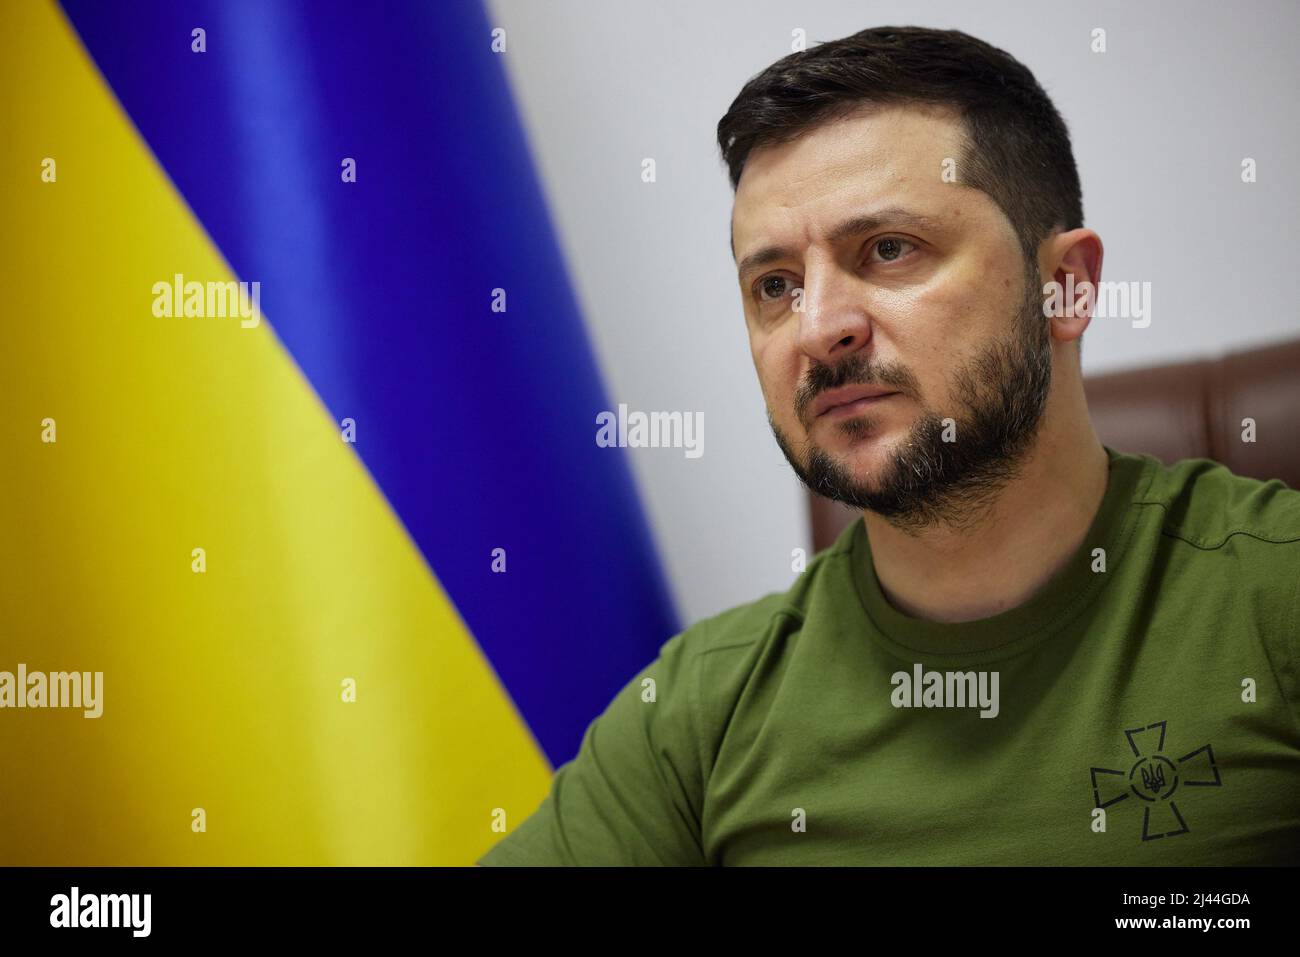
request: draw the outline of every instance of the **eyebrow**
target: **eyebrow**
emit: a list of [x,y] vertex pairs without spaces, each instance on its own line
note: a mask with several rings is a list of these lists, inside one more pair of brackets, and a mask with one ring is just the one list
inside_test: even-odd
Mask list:
[[[876,230],[887,225],[899,227],[916,227],[926,230],[935,230],[939,227],[933,219],[901,207],[890,207],[873,213],[853,216],[837,224],[827,235],[827,240],[833,244],[852,237]],[[788,247],[766,246],[747,256],[739,263],[737,273],[741,280],[751,271],[759,267],[784,258],[793,258],[796,252]]]

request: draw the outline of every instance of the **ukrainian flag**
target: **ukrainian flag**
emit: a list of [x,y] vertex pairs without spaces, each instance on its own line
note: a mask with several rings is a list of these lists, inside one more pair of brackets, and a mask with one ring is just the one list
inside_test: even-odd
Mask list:
[[0,394],[0,671],[103,672],[102,717],[48,707],[0,708],[0,865],[469,864],[539,804],[554,767],[576,754],[584,727],[679,627],[623,452],[595,445],[596,414],[609,408],[504,75],[513,37],[500,34],[480,3],[100,2],[9,2],[0,7],[0,187],[6,215],[0,242],[7,302]]

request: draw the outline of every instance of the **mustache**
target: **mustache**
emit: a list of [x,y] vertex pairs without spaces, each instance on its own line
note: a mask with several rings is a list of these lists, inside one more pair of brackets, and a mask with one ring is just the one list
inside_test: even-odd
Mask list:
[[915,394],[918,386],[915,376],[904,366],[898,363],[873,362],[862,356],[852,356],[833,368],[824,364],[814,365],[805,378],[805,382],[796,390],[795,401],[796,415],[801,422],[806,422],[807,413],[818,396],[824,392],[849,385],[860,385],[874,387],[886,387],[904,394]]

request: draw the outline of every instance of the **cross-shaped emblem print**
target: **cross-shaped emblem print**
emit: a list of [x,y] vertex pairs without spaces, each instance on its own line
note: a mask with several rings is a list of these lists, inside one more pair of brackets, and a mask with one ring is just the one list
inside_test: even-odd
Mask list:
[[1165,755],[1166,720],[1146,726],[1123,731],[1136,762],[1126,770],[1097,767],[1090,768],[1095,808],[1106,808],[1133,797],[1143,802],[1142,840],[1147,841],[1188,833],[1191,828],[1174,800],[1176,793],[1182,800],[1190,787],[1218,787],[1222,785],[1221,776],[1210,744],[1205,744],[1177,758]]

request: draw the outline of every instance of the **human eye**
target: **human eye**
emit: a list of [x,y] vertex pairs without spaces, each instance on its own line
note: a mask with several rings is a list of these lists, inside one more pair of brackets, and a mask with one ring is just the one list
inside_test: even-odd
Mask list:
[[895,262],[906,258],[910,251],[916,249],[916,244],[901,237],[891,236],[875,239],[870,245],[870,251],[868,257],[868,263],[886,263]]
[[787,295],[793,287],[793,283],[787,278],[778,274],[769,274],[759,279],[753,286],[753,294],[760,303],[775,302]]

